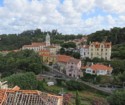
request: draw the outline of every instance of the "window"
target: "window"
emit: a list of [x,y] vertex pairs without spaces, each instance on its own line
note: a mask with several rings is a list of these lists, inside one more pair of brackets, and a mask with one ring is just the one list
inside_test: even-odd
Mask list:
[[91,70],[87,70],[87,72],[91,72]]
[[71,76],[71,74],[68,75]]
[[105,60],[107,60],[107,57],[105,57]]
[[103,45],[101,45],[101,48],[103,48]]
[[103,49],[100,50],[103,51]]

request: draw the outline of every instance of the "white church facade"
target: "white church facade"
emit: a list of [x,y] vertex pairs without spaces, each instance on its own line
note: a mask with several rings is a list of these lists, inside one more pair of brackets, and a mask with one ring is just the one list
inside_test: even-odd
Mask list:
[[54,45],[53,43],[53,46],[50,42],[50,36],[51,35],[47,34],[45,40],[46,38],[45,42],[33,42],[29,45],[24,45],[22,48],[22,50],[29,49],[30,50],[34,50],[36,52],[42,51],[43,50],[47,50],[51,52],[49,53],[56,54],[57,51],[58,53],[59,48],[57,47],[61,45]]
[[48,33],[46,36],[46,41],[44,42],[32,42],[31,45],[24,45],[22,48],[22,50],[28,49],[31,50],[35,50],[33,51],[38,52],[42,50],[43,50],[47,49],[45,48],[51,45],[50,42],[50,35]]

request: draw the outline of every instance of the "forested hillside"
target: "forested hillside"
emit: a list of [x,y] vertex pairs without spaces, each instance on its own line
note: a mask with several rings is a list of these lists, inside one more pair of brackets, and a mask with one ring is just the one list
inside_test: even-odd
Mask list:
[[88,36],[88,42],[93,41],[98,41],[100,42],[104,41],[108,41],[112,42],[113,45],[125,43],[125,28],[120,28],[114,27],[116,28],[113,28],[109,30],[104,30],[98,31],[89,35]]
[[40,42],[45,40],[45,35],[46,37],[47,33],[49,34],[51,38],[51,42],[54,43],[59,44],[64,42],[65,41],[69,40],[78,39],[82,37],[82,35],[63,35],[56,30],[52,30],[51,32],[49,31],[43,32],[39,29],[35,29],[37,30],[28,30],[23,32],[19,34],[13,34],[5,35],[7,34],[0,35],[0,50],[9,50],[18,49],[22,47],[23,45],[28,44],[29,44],[34,41],[35,42]]

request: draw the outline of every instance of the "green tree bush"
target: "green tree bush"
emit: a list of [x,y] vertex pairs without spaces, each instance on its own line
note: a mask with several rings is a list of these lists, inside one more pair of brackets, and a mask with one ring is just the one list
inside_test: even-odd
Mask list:
[[108,101],[110,104],[111,105],[125,105],[125,90],[120,90],[122,91],[115,91],[112,95],[108,97]]

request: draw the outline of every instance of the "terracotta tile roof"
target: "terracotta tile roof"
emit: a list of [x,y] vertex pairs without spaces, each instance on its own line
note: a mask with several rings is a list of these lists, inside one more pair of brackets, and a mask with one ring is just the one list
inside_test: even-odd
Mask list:
[[105,48],[109,48],[111,45],[111,43],[109,42],[105,43],[104,42]]
[[[97,48],[99,48],[101,44],[100,42],[92,42],[91,45],[93,45]],[[103,45],[104,43],[105,48],[107,48],[111,47],[111,42],[102,42]]]
[[54,95],[50,94],[35,90],[20,90],[18,86],[17,86],[12,89],[1,89],[0,92],[0,105],[13,105],[15,104],[22,105],[26,104],[24,105],[62,105],[63,97],[61,96]]
[[112,70],[112,67],[107,66],[100,64],[95,64],[89,67],[92,69],[95,70]]
[[82,66],[81,69],[83,70],[84,68],[84,70],[90,66]]
[[30,45],[25,45],[22,47],[34,47],[45,46],[47,44],[43,42],[44,43],[40,42],[34,42]]
[[41,46],[42,45],[46,45],[46,43],[44,42],[32,42],[31,46],[32,45],[36,45]]
[[66,63],[71,59],[69,58],[73,58],[72,57],[65,55],[58,55],[57,58],[58,60],[56,61]]
[[71,58],[68,60],[68,63],[75,63],[76,64],[80,62],[80,60],[79,59]]
[[82,47],[88,49],[89,47],[89,45],[85,45]]

